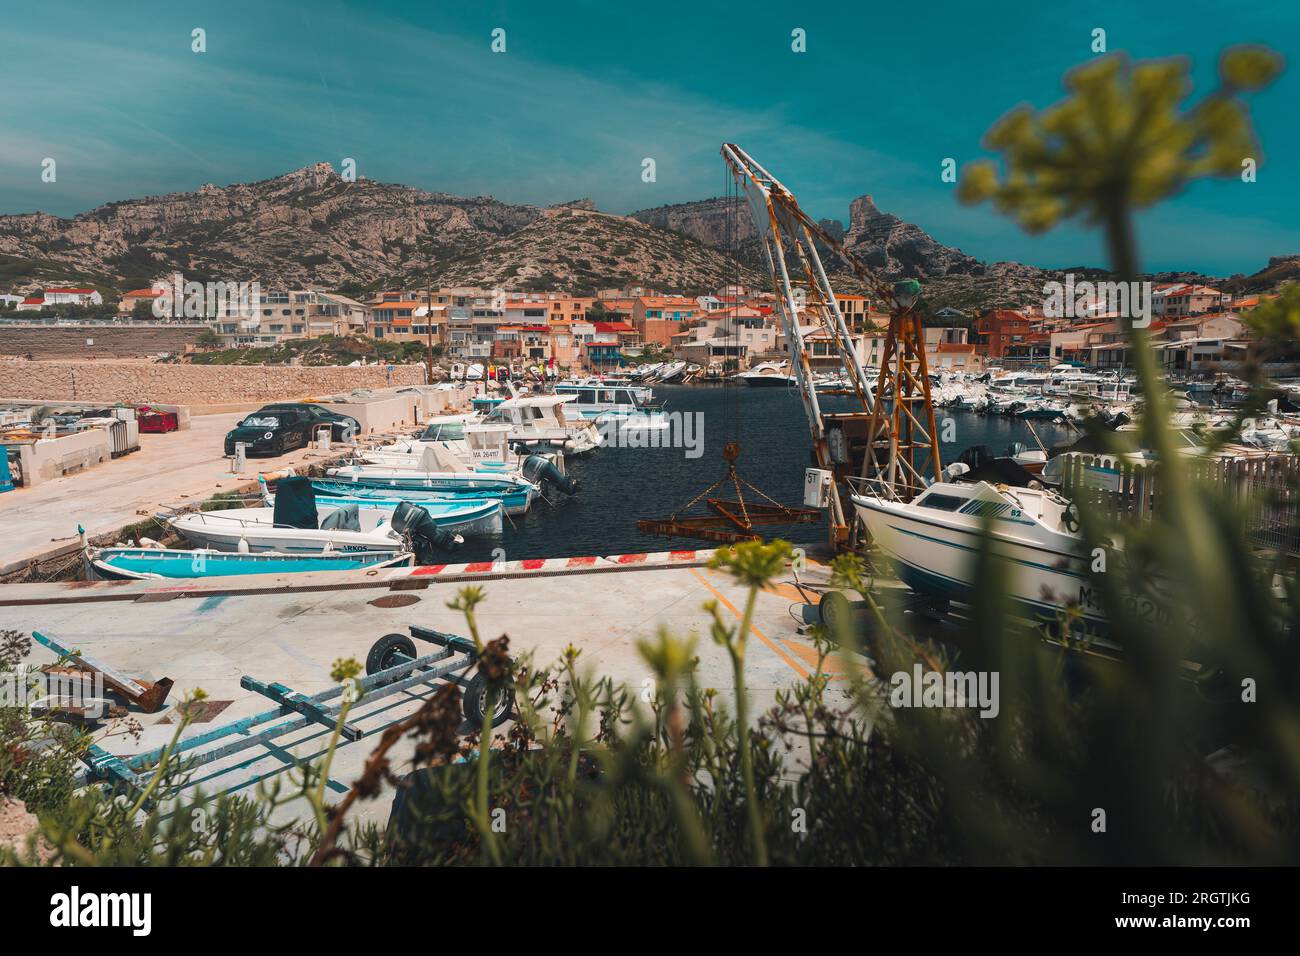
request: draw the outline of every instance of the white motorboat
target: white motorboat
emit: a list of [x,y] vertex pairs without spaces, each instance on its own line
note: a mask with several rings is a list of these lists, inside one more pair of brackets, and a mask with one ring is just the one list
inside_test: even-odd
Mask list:
[[656,374],[656,380],[665,384],[671,384],[682,378],[689,368],[688,363],[683,361],[677,361],[665,364]]
[[940,601],[971,602],[978,557],[988,535],[988,548],[1006,562],[1006,583],[1011,600],[1035,617],[1052,616],[1061,609],[1075,606],[1089,622],[1104,623],[1099,601],[1088,575],[1089,563],[1079,534],[1077,512],[1068,500],[1051,490],[995,486],[985,482],[937,482],[909,503],[901,502],[884,493],[878,483],[861,481],[852,497],[855,510],[876,543],[892,559],[902,580],[914,591]]
[[570,420],[565,413],[565,404],[579,400],[577,394],[556,394],[552,395],[520,396],[508,399],[495,406],[483,419],[484,425],[510,425],[509,441],[513,445],[522,446],[531,451],[558,451],[568,455],[586,454],[600,447],[603,439],[593,423],[580,417]]
[[[282,480],[269,507],[226,509],[157,516],[197,547],[239,553],[315,554],[337,552],[399,553],[412,550],[409,535],[413,529],[427,535],[427,543],[439,548],[461,542],[460,529],[470,533],[500,533],[502,504],[496,500],[433,502],[395,507],[370,504],[342,503],[328,497],[317,500],[307,478]],[[418,515],[423,527],[416,528],[411,515]]]
[[[196,512],[162,518],[196,547],[243,553],[274,552],[285,554],[314,554],[328,551],[394,553],[406,550],[403,540],[389,524],[391,513],[378,509],[355,510],[327,509],[328,518],[317,528],[285,526],[276,522],[273,506]],[[358,519],[354,525],[346,519],[352,516]]]
[[572,396],[572,401],[564,406],[565,415],[575,414],[584,418],[593,419],[609,415],[632,416],[642,415],[658,408],[654,403],[653,389],[649,386],[616,383],[590,378],[585,380],[561,382],[554,387],[557,395]]
[[790,374],[788,363],[766,362],[757,365],[745,372],[737,374],[735,378],[748,386],[755,387],[793,387],[797,382],[796,377]]
[[630,378],[636,381],[648,381],[652,379],[660,369],[664,367],[665,363],[660,362],[636,367],[629,374]]

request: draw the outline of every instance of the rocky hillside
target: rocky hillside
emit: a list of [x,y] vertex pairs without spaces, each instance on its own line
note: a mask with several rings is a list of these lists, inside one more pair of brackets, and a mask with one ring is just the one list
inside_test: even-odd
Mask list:
[[564,288],[582,291],[637,285],[698,295],[735,280],[750,286],[767,282],[756,270],[679,233],[660,230],[636,220],[572,205],[548,210],[526,226],[481,245],[473,244],[440,262],[438,274],[444,282],[455,284],[480,284],[527,291]]
[[154,277],[176,269],[195,280],[259,278],[264,287],[317,284],[360,291],[392,282],[490,283],[516,289],[558,285],[581,290],[634,281],[686,289],[711,287],[735,267],[715,250],[629,219],[596,213],[590,200],[577,200],[547,209],[502,203],[491,198],[464,198],[362,179],[349,183],[323,162],[270,180],[112,203],[66,220],[46,214],[0,216],[0,288],[34,289],[50,282],[83,282],[118,291],[144,286]]
[[[913,277],[923,279],[952,275],[978,276],[986,273],[986,266],[975,258],[939,243],[919,227],[878,209],[870,196],[861,196],[850,205],[848,227],[836,220],[824,220],[820,223],[825,230],[875,270],[890,278]],[[666,206],[634,212],[631,217],[660,229],[674,231],[718,249],[735,249],[738,257],[756,268],[763,268],[759,242],[747,208],[742,206],[734,217],[735,226],[728,226],[729,210],[727,199],[716,198],[697,202]],[[838,257],[822,249],[825,266],[839,272],[843,267]]]

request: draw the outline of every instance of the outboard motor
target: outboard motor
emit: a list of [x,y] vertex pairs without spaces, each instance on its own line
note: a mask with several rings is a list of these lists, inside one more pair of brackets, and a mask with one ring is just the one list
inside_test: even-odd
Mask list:
[[463,541],[462,537],[440,528],[433,517],[424,509],[409,501],[401,501],[395,509],[391,521],[391,526],[398,534],[406,537],[410,542],[418,563],[423,564],[436,562],[441,552],[454,551]]
[[579,489],[579,483],[577,479],[564,474],[547,458],[537,455],[529,455],[522,463],[521,471],[526,479],[536,484],[546,481],[554,485],[562,492],[567,495],[575,495]]
[[314,491],[309,478],[298,476],[283,478],[277,483],[273,514],[273,521],[276,526],[306,529],[318,529],[318,517]]

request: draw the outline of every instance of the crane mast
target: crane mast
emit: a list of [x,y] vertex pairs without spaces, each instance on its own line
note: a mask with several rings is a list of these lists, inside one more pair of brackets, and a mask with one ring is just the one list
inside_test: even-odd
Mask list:
[[[857,478],[873,484],[877,492],[907,501],[924,487],[924,457],[928,454],[936,480],[941,469],[920,317],[914,310],[920,289],[915,279],[888,284],[801,210],[791,192],[737,144],[723,144],[721,154],[744,193],[759,236],[810,431],[818,467],[835,475],[835,490],[829,501],[832,546],[839,548],[849,544],[852,530],[839,487]],[[875,296],[890,307],[890,319],[874,396],[816,247],[817,240],[837,253]],[[812,377],[808,348],[798,322],[801,314],[813,314],[833,344],[857,410],[829,414],[822,411]]]

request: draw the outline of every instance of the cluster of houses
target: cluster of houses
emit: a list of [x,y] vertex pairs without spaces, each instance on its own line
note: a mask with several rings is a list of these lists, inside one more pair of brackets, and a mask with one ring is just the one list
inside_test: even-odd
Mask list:
[[[1106,303],[1094,299],[1072,317],[1053,315],[1051,309],[1036,305],[1016,310],[996,309],[979,314],[971,328],[970,340],[979,356],[1003,365],[1034,365],[1070,363],[1096,368],[1124,368],[1132,365],[1126,317],[1105,310]],[[1242,314],[1260,305],[1261,295],[1247,295],[1236,297],[1208,286],[1191,283],[1165,283],[1152,287],[1146,329],[1167,370],[1197,373],[1248,359],[1252,346]]]
[[20,312],[56,309],[62,306],[75,306],[79,307],[103,305],[103,298],[100,292],[92,288],[64,287],[52,287],[27,295],[0,295],[0,308],[11,308]]
[[[575,370],[609,370],[640,354],[666,355],[721,372],[789,358],[789,348],[773,294],[727,285],[707,295],[687,296],[639,287],[600,290],[593,296],[466,287],[385,291],[363,300],[320,289],[260,291],[253,303],[201,313],[226,346],[265,347],[296,339],[359,334],[390,342],[436,345],[451,360]],[[1072,317],[1060,317],[1045,302],[1018,309],[992,309],[972,317],[952,308],[936,312],[926,330],[927,359],[931,369],[979,374],[989,362],[1001,365],[1076,363],[1091,367],[1123,367],[1129,363],[1125,320],[1105,311],[1106,302],[1082,300]],[[1240,312],[1259,304],[1257,295],[1237,299],[1207,286],[1171,282],[1152,288],[1150,332],[1169,369],[1195,371],[1245,358],[1250,346]],[[888,319],[866,296],[845,294],[836,296],[863,365],[878,365]],[[174,276],[120,297],[119,316],[171,319]],[[10,296],[1,304],[21,311],[103,304],[99,291],[83,288],[51,288],[22,297]],[[833,341],[810,316],[800,315],[801,332],[814,367],[839,363]]]
[[[729,285],[707,295],[688,296],[639,287],[600,290],[593,296],[575,296],[560,292],[510,293],[497,289],[459,288],[383,293],[366,305],[371,310],[365,333],[380,340],[439,343],[448,357],[466,361],[541,365],[565,369],[605,370],[625,364],[630,355],[663,354],[719,371],[746,368],[757,362],[787,358],[789,350],[777,315],[775,295]],[[888,319],[871,311],[866,296],[839,296],[840,306],[851,329],[863,345],[878,338],[878,330]],[[828,358],[833,354],[830,341],[818,342],[819,328],[807,327],[813,350],[821,348]]]

